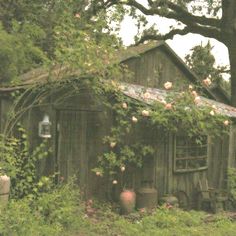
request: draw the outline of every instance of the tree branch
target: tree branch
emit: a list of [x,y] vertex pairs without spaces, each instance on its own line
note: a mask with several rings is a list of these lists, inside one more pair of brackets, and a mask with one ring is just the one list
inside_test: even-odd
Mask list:
[[147,40],[164,40],[171,39],[176,35],[185,35],[189,33],[197,33],[203,35],[203,36],[218,39],[220,42],[221,37],[221,33],[216,31],[215,29],[209,29],[211,28],[202,27],[197,25],[194,25],[190,26],[186,26],[182,29],[174,29],[163,35],[159,34],[144,34],[136,44],[138,45],[138,44],[142,43]]
[[[189,13],[181,7],[168,1],[169,2],[164,2],[160,1],[158,5],[153,6],[152,4],[150,8],[147,8],[135,0],[128,0],[125,4],[129,6],[134,7],[142,12],[143,14],[148,15],[153,15],[151,16],[157,15],[170,19],[174,19],[188,26],[189,32],[198,33],[203,35],[203,36],[215,38],[219,39],[220,38],[220,20],[210,18],[195,16]],[[162,4],[168,4],[166,5],[170,8],[165,11],[160,10],[162,9],[159,7],[164,5]],[[114,5],[120,1],[115,0],[111,1]],[[149,0],[149,3],[153,3],[151,2],[153,1]]]
[[[149,0],[149,2],[150,8],[147,8],[142,5],[135,0],[130,0],[125,4],[131,6],[132,6],[141,11],[143,14],[148,15],[157,15],[171,19],[176,19],[174,20],[180,21],[186,25],[195,24],[199,24],[205,26],[218,28],[219,29],[221,24],[220,20],[213,18],[208,18],[204,16],[197,16],[193,15],[181,7],[180,6],[168,1],[162,2],[161,0],[157,5],[153,3]],[[169,8],[164,11],[162,11],[160,7],[164,7],[162,6],[166,6]]]
[[149,34],[143,35],[139,41],[135,43],[137,45],[143,43],[148,40],[163,40],[172,39],[175,35],[179,34],[177,35],[185,35],[191,32],[189,28],[187,27],[183,28],[185,29],[174,29],[167,33],[168,34],[163,35],[159,35],[155,34],[156,35]]
[[166,1],[166,5],[177,14],[177,13],[188,20],[202,25],[214,27],[220,28],[221,23],[219,19],[204,17],[206,16],[196,16],[190,13],[179,5],[175,4],[172,2],[168,1],[167,3]]

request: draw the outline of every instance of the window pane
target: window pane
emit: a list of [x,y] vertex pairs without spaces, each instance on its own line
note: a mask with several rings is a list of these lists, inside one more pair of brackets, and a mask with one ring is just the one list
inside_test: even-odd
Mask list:
[[192,139],[186,136],[180,135],[182,136],[176,136],[175,157],[175,171],[188,171],[198,170],[202,168],[207,166],[207,138],[205,135],[204,137],[192,138]]

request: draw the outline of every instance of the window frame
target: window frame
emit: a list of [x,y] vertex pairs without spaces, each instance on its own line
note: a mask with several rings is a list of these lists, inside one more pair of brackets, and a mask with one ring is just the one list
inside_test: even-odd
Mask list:
[[[192,148],[190,147],[201,148],[206,148],[206,154],[200,156],[200,155],[192,157],[186,157],[177,158],[177,147],[178,149],[177,142],[177,138],[184,137],[187,139],[190,139],[187,136],[180,133],[181,134],[174,135],[174,144],[173,163],[173,169],[174,173],[181,173],[196,172],[206,170],[208,169],[208,153],[209,149],[208,145],[209,141],[209,137],[207,135],[206,138],[206,143],[201,145],[187,146],[185,148],[188,149]],[[191,162],[193,160],[202,160],[200,159],[205,160],[205,165],[203,166],[198,167],[194,168],[188,168],[188,165],[186,164],[187,168],[185,168],[181,169],[177,168],[177,160],[181,160],[186,161],[186,163]],[[185,147],[183,145],[182,149],[183,148]]]

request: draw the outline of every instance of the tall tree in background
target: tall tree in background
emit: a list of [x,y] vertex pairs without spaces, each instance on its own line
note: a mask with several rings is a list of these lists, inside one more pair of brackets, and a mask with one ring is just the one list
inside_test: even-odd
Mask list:
[[0,0],[0,41],[1,45],[0,52],[0,81],[7,83],[13,80],[19,75],[32,69],[45,65],[55,64],[65,66],[69,65],[78,69],[83,73],[97,70],[102,73],[106,73],[105,71],[112,55],[112,51],[119,45],[119,39],[115,36],[115,32],[110,26],[109,22],[112,18],[119,22],[119,17],[116,13],[107,15],[105,9],[98,4],[94,7],[88,0],[70,0],[66,1],[56,0],[41,0],[43,1],[34,0],[30,1],[26,0]]
[[226,80],[229,76],[229,70],[227,66],[217,66],[215,62],[216,62],[215,58],[212,52],[213,47],[211,46],[210,41],[205,45],[201,44],[201,45],[194,46],[190,51],[190,53],[185,56],[185,61],[186,63],[194,73],[198,76],[200,80],[203,80],[207,78],[211,79],[211,80],[215,85],[223,87],[228,94],[230,94],[230,83]]
[[141,43],[147,40],[152,40],[169,39],[178,34],[181,35],[185,35],[191,33],[199,34],[206,37],[213,38],[224,44],[228,48],[230,64],[231,80],[231,104],[236,106],[236,48],[235,44],[236,40],[236,0],[202,0],[198,1],[190,0],[148,0],[144,1],[132,0],[101,0],[93,2],[102,4],[106,7],[117,6],[126,6],[129,10],[129,14],[137,18],[146,20],[146,17],[151,16],[160,16],[169,19],[173,19],[177,22],[170,28],[169,32],[163,35],[158,32],[157,27],[151,27],[143,31],[137,42]]

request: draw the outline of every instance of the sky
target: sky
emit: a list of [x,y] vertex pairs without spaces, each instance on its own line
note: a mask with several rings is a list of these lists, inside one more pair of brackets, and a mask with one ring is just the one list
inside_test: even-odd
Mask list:
[[[196,34],[189,34],[184,36],[177,35],[171,40],[166,41],[171,48],[184,60],[184,58],[190,51],[195,45],[199,45],[201,44],[206,45],[209,39],[213,47],[212,52],[215,57],[216,61],[216,65],[228,65],[229,63],[228,55],[228,51],[225,45],[221,43],[214,39],[210,39]],[[121,25],[120,36],[122,37],[123,43],[127,46],[134,43],[133,37],[137,34],[137,30],[134,22],[131,17],[127,16],[124,20]],[[157,23],[159,29],[162,34],[168,32],[170,24],[173,24],[173,20],[166,20],[162,18],[156,16],[148,18],[151,25],[153,22]]]

